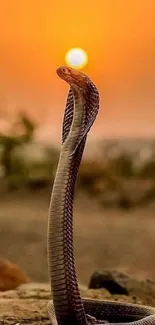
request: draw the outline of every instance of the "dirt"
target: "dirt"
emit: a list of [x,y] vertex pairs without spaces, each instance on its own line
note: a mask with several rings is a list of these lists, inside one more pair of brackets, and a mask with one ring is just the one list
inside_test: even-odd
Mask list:
[[[0,302],[1,306],[0,311],[0,325],[3,324],[7,325],[32,324],[36,325],[41,324],[51,324],[47,312],[47,304],[50,299],[51,301],[51,292],[50,287],[48,283],[43,284],[37,283],[32,283],[28,284],[25,284],[21,286],[14,291],[7,291],[4,293],[0,293]],[[140,296],[135,294],[134,296],[128,295],[112,295],[105,289],[91,290],[81,287],[81,293],[82,297],[101,300],[119,301],[125,303],[144,304],[142,305],[148,304],[149,291],[146,295],[142,295]],[[153,295],[150,306],[155,306],[155,300]]]
[[[85,197],[82,193],[77,195],[75,206],[75,236],[76,262],[79,280],[83,284],[87,284],[93,272],[104,268],[111,268],[126,272],[140,279],[150,278],[149,279],[155,280],[155,265],[154,261],[155,241],[155,223],[154,208],[137,209],[126,211],[105,209],[101,207],[91,198]],[[18,264],[28,275],[33,281],[44,282],[48,282],[47,257],[46,245],[47,239],[46,233],[47,229],[48,210],[50,195],[50,190],[43,190],[39,192],[32,191],[30,192],[18,192],[1,194],[0,201],[0,258],[7,259],[14,263]]]

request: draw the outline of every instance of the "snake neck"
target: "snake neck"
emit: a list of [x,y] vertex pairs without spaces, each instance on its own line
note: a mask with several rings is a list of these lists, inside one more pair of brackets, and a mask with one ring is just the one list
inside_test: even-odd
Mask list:
[[75,103],[73,121],[69,134],[62,147],[52,193],[49,214],[48,239],[48,254],[49,270],[51,282],[51,287],[53,295],[53,300],[56,317],[59,325],[68,325],[72,324],[77,325],[85,325],[86,323],[85,313],[78,286],[76,274],[74,255],[73,230],[73,204],[75,185],[78,171],[84,148],[86,137],[82,142],[78,149],[73,153],[78,141],[85,118],[84,99],[82,95],[77,89],[73,89]]

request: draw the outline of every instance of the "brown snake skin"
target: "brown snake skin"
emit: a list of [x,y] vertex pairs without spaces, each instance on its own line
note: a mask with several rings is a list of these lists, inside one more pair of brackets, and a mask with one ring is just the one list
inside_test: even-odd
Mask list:
[[155,309],[138,305],[107,301],[102,301],[87,299],[81,299],[76,274],[74,255],[73,230],[73,205],[75,185],[78,171],[80,164],[88,132],[96,118],[99,108],[99,94],[96,87],[86,74],[67,67],[61,67],[57,69],[57,74],[69,84],[70,88],[65,109],[62,134],[62,146],[57,170],[53,187],[49,211],[48,232],[48,257],[49,273],[53,300],[49,302],[47,307],[51,323],[61,325],[77,325],[96,324],[113,323],[111,324],[155,325]]

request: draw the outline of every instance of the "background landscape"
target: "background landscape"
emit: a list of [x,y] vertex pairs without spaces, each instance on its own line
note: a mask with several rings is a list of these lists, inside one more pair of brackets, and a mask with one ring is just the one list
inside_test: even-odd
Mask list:
[[0,205],[0,259],[8,259],[23,268],[34,281],[47,281],[46,240],[48,209],[51,191],[59,156],[61,139],[61,125],[68,86],[59,79],[55,72],[57,67],[65,64],[65,54],[70,48],[78,46],[84,48],[88,55],[88,65],[82,70],[90,76],[99,89],[101,102],[99,115],[89,135],[77,183],[75,205],[75,241],[77,269],[80,282],[87,284],[93,271],[105,268],[112,268],[124,271],[139,278],[150,278],[155,280],[155,263],[153,258],[155,249],[155,99],[155,4],[154,0],[106,1],[98,0],[93,3],[79,1],[75,11],[71,1],[56,3],[49,1],[28,1],[24,2],[7,0],[0,3]]

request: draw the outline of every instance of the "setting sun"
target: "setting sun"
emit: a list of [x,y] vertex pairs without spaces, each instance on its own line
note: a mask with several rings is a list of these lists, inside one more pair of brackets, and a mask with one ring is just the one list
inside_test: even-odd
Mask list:
[[87,64],[88,60],[88,56],[87,54],[83,49],[79,48],[73,48],[71,49],[66,53],[65,60],[68,65],[76,69],[80,69],[84,67]]

